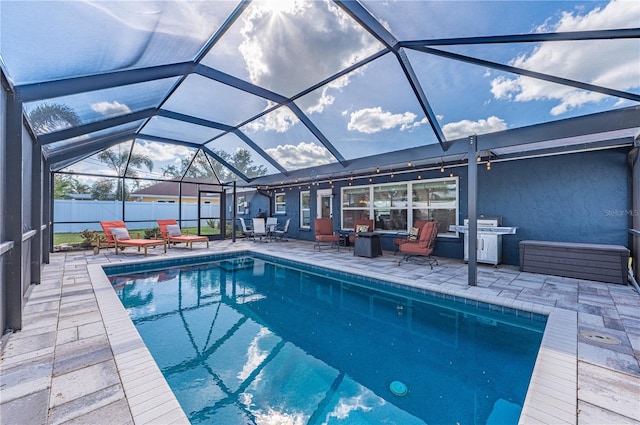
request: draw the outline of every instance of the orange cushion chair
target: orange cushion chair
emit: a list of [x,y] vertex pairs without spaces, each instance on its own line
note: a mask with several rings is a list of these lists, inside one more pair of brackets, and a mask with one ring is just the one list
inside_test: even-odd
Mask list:
[[118,253],[118,248],[123,249],[126,247],[137,247],[139,253],[142,247],[144,249],[144,255],[147,256],[148,248],[162,245],[164,247],[164,251],[166,254],[167,246],[165,240],[132,239],[129,235],[124,222],[117,220],[112,221],[101,221],[100,224],[104,232],[106,240],[106,247],[113,246],[115,247],[116,256]]
[[209,248],[209,238],[206,236],[191,235],[187,234],[182,234],[177,222],[175,219],[165,219],[163,220],[157,220],[158,225],[162,235],[162,237],[171,247],[171,244],[185,243],[185,247],[193,248],[193,242],[206,242],[207,248]]
[[433,269],[433,264],[438,265],[437,259],[431,256],[434,249],[436,240],[438,233],[438,222],[434,221],[429,221],[424,225],[420,231],[420,236],[417,243],[404,243],[399,246],[399,251],[404,253],[404,257],[399,261],[398,266],[404,261],[414,260],[423,257],[424,261],[430,265],[431,269]]
[[317,248],[320,252],[321,248],[321,243],[328,243],[332,246],[336,246],[339,251],[339,244],[340,236],[335,234],[334,233],[332,219],[328,218],[320,218],[314,220],[315,242],[314,249]]
[[420,231],[424,225],[430,221],[424,220],[416,220],[413,227],[419,229],[417,236],[414,240],[410,239],[409,236],[402,238],[393,238],[393,242],[396,246],[396,250],[394,253],[395,256],[400,250],[400,245],[407,243],[417,243],[420,236]]

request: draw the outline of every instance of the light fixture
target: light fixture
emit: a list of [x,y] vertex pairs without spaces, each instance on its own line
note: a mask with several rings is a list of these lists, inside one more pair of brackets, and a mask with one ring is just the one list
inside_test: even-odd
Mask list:
[[477,156],[477,162],[480,162],[481,161],[481,157],[479,156]]
[[444,173],[445,171],[444,165],[441,165],[440,170],[441,173]]
[[411,161],[408,161],[407,165],[409,166],[407,167],[411,167],[412,165]]
[[489,170],[491,170],[491,162],[489,161],[487,161],[486,165],[486,169]]
[[374,181],[373,180],[370,176],[369,181],[370,182]]
[[350,181],[353,181],[353,176],[350,176]]
[[419,175],[417,177],[419,180],[423,178],[421,177],[423,176]]
[[394,178],[394,174],[393,171],[390,175],[391,178]]
[[449,177],[454,177],[454,173],[452,172],[450,172]]
[[380,173],[380,168],[378,167],[376,167],[376,173]]

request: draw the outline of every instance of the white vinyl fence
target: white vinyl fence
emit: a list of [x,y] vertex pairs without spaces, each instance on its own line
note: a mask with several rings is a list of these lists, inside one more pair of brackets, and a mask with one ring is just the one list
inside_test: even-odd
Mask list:
[[[71,233],[80,232],[86,229],[91,230],[102,230],[98,221],[117,220],[122,220],[122,201],[117,201],[58,200],[54,200],[54,222],[81,222],[77,224],[54,224],[54,233]],[[177,203],[137,202],[125,202],[125,217],[128,229],[141,229],[157,227],[156,219],[178,219],[179,207]],[[195,227],[197,223],[197,203],[182,203],[182,226],[187,227]],[[202,204],[201,209],[203,217],[220,217],[220,204]]]

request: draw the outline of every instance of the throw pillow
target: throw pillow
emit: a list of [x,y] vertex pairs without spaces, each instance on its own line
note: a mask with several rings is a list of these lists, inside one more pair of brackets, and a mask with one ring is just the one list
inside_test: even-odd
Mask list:
[[170,237],[174,237],[181,236],[181,231],[179,225],[175,224],[176,225],[168,225],[166,226],[168,235]]
[[364,232],[368,232],[369,228],[369,226],[367,225],[357,225],[356,228],[356,233]]
[[126,228],[111,228],[111,233],[116,240],[120,241],[129,240],[131,239],[129,234]]
[[412,227],[409,232],[407,239],[411,241],[415,241],[418,239],[419,231],[421,229],[414,227]]

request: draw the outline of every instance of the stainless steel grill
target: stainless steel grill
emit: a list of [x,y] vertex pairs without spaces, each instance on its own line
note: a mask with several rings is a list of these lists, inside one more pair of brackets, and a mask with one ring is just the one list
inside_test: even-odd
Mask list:
[[[479,262],[497,265],[502,261],[502,235],[515,234],[518,227],[502,227],[502,218],[498,216],[496,217],[490,217],[480,216],[477,220],[477,261]],[[456,231],[464,234],[464,261],[468,263],[468,219],[464,219],[464,225],[453,225],[449,227],[449,231]]]

